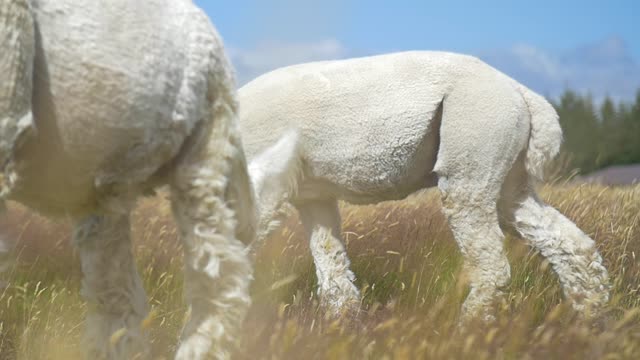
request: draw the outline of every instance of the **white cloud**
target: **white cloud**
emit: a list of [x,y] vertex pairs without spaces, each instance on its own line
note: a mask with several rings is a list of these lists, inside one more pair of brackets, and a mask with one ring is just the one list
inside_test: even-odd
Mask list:
[[631,100],[640,86],[640,65],[634,61],[623,40],[617,37],[611,37],[601,41],[562,51],[552,52],[526,44],[519,44],[505,50],[496,50],[479,52],[479,56],[489,63],[536,91],[551,97],[556,97],[562,94],[567,88],[583,93],[590,93],[597,101],[608,95],[617,100]]
[[512,51],[517,60],[521,62],[522,66],[529,71],[539,74],[547,75],[553,77],[561,76],[562,71],[556,60],[550,55],[532,46],[525,44],[516,44],[512,49]]
[[347,51],[345,47],[338,41],[334,39],[325,39],[320,41],[304,43],[264,42],[252,49],[229,48],[228,52],[237,72],[238,82],[241,85],[261,74],[275,69],[281,67],[294,64],[315,61],[337,59],[346,57]]
[[[608,95],[618,100],[631,100],[640,86],[640,66],[630,54],[624,41],[617,37],[611,37],[600,41],[570,49],[558,51],[549,51],[522,42],[507,49],[478,51],[473,54],[482,58],[490,64],[536,91],[546,96],[559,97],[567,88],[583,93],[590,93],[597,101]],[[364,53],[347,48],[335,38],[309,42],[287,42],[269,41],[263,42],[252,48],[229,48],[229,53],[238,75],[238,84],[242,85],[261,74],[283,66],[313,61],[345,58]]]

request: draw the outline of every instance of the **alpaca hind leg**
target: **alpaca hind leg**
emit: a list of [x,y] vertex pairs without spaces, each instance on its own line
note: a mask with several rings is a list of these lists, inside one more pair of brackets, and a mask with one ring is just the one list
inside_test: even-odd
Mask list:
[[555,209],[539,200],[536,195],[532,194],[521,202],[515,211],[515,226],[518,232],[525,238],[551,263],[553,268],[558,275],[565,295],[571,302],[575,309],[582,312],[596,311],[608,301],[609,293],[608,274],[601,257],[597,250],[595,242],[583,232],[571,221]]
[[142,358],[149,356],[149,346],[147,336],[142,332],[141,325],[148,312],[145,293],[134,260],[131,248],[129,214],[111,214],[85,217],[77,224],[74,235],[74,243],[79,252],[83,274],[81,295],[88,301],[86,340],[90,359],[119,359]]
[[340,236],[340,218],[336,200],[320,201],[310,202],[297,206],[304,226],[310,241],[310,246],[316,269],[318,284],[318,292],[322,305],[326,307],[332,316],[338,316],[346,312],[348,313],[357,312],[360,302],[360,293],[354,283],[355,277],[350,268],[350,262]]
[[240,340],[240,327],[250,305],[249,286],[252,279],[252,268],[248,253],[247,245],[253,240],[254,219],[251,190],[241,147],[229,135],[233,128],[223,123],[224,118],[217,118],[213,132],[202,131],[197,143],[204,143],[181,159],[181,163],[175,169],[171,185],[171,195],[172,207],[184,247],[185,281],[184,289],[186,301],[190,309],[190,316],[183,330],[176,360],[228,359]]
[[474,184],[462,182],[455,182],[445,178],[440,178],[439,185],[442,195],[443,211],[449,222],[451,230],[464,258],[464,271],[469,283],[470,291],[463,305],[461,321],[466,321],[473,317],[478,316],[486,320],[494,319],[491,310],[492,304],[503,296],[503,288],[510,282],[510,267],[504,249],[504,237],[499,225],[495,200],[482,191],[472,191]]
[[519,160],[510,173],[502,192],[501,209],[502,216],[507,226],[525,239],[549,261],[558,276],[566,298],[571,302],[574,309],[588,315],[592,311],[598,311],[609,299],[609,284],[608,273],[598,252],[594,241],[583,232],[570,220],[558,211],[540,200],[535,193],[533,185],[524,168],[523,162]]
[[196,175],[197,170],[190,179],[189,172],[183,171],[179,176],[185,180],[179,181],[172,190],[172,201],[173,211],[177,220],[183,242],[185,259],[185,297],[191,311],[190,318],[184,328],[179,349],[175,359],[207,359],[212,355],[216,358],[225,359],[230,357],[230,352],[237,344],[239,327],[250,304],[249,287],[252,274],[246,246],[236,238],[234,213],[226,205],[221,193],[217,191],[214,184],[224,183],[223,179],[212,177],[208,179]]
[[472,79],[464,80],[444,99],[442,122],[440,132],[440,145],[434,170],[438,175],[438,186],[442,195],[443,209],[464,258],[464,266],[467,273],[471,290],[463,306],[462,321],[478,315],[488,319],[493,318],[489,312],[490,304],[502,295],[501,288],[508,284],[510,277],[510,268],[504,251],[503,236],[498,217],[498,200],[501,188],[509,170],[528,143],[529,131],[529,114],[526,104],[510,82],[504,81],[489,72],[481,72]]
[[4,206],[4,202],[9,196],[15,186],[17,179],[15,159],[16,153],[29,135],[33,133],[35,127],[32,112],[33,67],[35,52],[35,31],[31,9],[28,0],[11,0],[0,2],[0,66],[0,211]]

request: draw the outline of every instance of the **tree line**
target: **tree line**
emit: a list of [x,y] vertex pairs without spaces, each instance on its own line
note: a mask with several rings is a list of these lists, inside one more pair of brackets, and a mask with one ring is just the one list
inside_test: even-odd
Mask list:
[[576,171],[582,175],[607,166],[640,163],[640,90],[636,93],[635,100],[616,102],[607,96],[603,101],[596,103],[590,95],[581,95],[568,89],[558,100],[551,100],[559,115],[564,135],[564,140],[559,161],[563,162],[562,167],[565,171]]

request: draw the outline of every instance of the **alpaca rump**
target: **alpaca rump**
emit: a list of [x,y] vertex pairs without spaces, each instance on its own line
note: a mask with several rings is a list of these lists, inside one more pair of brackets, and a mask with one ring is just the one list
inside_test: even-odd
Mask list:
[[131,250],[129,214],[138,196],[168,183],[174,213],[185,249],[185,295],[192,314],[182,333],[176,359],[228,358],[238,340],[237,330],[249,305],[248,286],[253,273],[245,247],[254,237],[256,218],[253,195],[236,121],[237,108],[233,70],[226,57],[220,37],[204,13],[188,0],[115,1],[101,2],[82,0],[10,0],[0,3],[0,31],[2,82],[0,86],[0,155],[10,167],[3,167],[3,197],[19,202],[45,215],[70,217],[75,220],[74,243],[80,255],[83,273],[82,294],[88,302],[86,345],[89,355],[99,359],[122,359],[149,355],[149,341],[141,326],[149,310]]
[[[479,316],[491,319],[490,307],[499,298],[510,278],[510,267],[503,248],[504,230],[516,231],[549,260],[559,277],[568,300],[583,314],[599,308],[608,300],[608,275],[593,241],[564,216],[540,201],[534,190],[535,183],[543,178],[544,167],[559,151],[562,135],[555,109],[543,98],[475,57],[443,52],[406,52],[370,57],[303,64],[279,69],[257,78],[239,90],[241,108],[240,125],[260,208],[260,238],[264,237],[277,221],[280,205],[288,201],[297,208],[307,232],[316,268],[320,298],[334,315],[357,310],[360,298],[341,237],[337,200],[366,204],[403,198],[417,190],[437,186],[441,193],[444,213],[464,258],[471,289],[463,307],[463,319]],[[283,186],[262,186],[277,181]]]

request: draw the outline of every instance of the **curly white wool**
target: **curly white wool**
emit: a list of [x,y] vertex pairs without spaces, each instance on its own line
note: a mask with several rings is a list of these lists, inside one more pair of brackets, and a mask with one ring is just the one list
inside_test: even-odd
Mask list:
[[170,185],[172,207],[184,244],[185,268],[185,294],[191,315],[183,331],[175,359],[229,358],[239,338],[238,329],[250,303],[249,292],[252,270],[246,247],[254,238],[256,217],[251,186],[236,123],[237,103],[232,69],[225,55],[220,38],[204,13],[188,0],[110,1],[68,0],[9,0],[0,2],[0,68],[0,173],[0,197],[18,201],[40,212],[54,216],[67,216],[76,219],[74,242],[80,253],[83,273],[82,294],[88,303],[86,342],[91,359],[125,359],[150,356],[149,340],[141,326],[148,313],[145,293],[135,265],[131,247],[129,215],[137,197],[164,183]]

